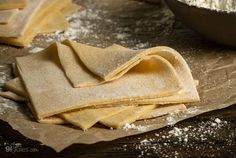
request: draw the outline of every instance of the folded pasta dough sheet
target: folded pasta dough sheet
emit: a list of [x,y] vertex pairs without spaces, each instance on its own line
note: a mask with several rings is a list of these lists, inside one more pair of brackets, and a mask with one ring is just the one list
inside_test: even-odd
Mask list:
[[124,106],[120,105],[122,106],[110,107],[99,108],[83,109],[78,111],[72,112],[68,112],[60,114],[60,116],[66,120],[68,122],[69,122],[74,125],[79,127],[84,130],[86,130],[94,125],[101,120],[102,120],[117,114],[123,111],[131,108],[131,106]]
[[134,106],[130,109],[124,110],[117,114],[103,119],[99,121],[101,123],[106,126],[116,128],[121,128],[128,124],[132,123],[139,119],[141,116],[146,114],[150,112],[157,107],[155,106],[157,105],[146,105],[142,106]]
[[16,101],[26,101],[26,98],[22,96],[20,96],[12,92],[8,91],[4,92],[0,92],[0,96],[6,98]]
[[68,16],[72,14],[82,8],[81,7],[81,6],[75,3],[71,2],[69,3],[64,7],[59,11],[61,11],[63,15]]
[[27,0],[0,0],[0,10],[3,10],[16,9],[20,8],[21,9],[25,7],[26,7],[27,3]]
[[25,91],[24,86],[21,80],[19,79],[21,78],[16,77],[18,78],[15,78],[6,82],[4,86],[4,88],[8,90],[9,91],[16,93],[18,95],[27,97],[25,96],[27,96],[27,92]]
[[183,87],[183,88],[180,92],[168,97],[164,98],[159,98],[151,99],[147,101],[143,102],[139,100],[137,103],[161,104],[178,103],[199,101],[200,99],[196,88],[195,83],[190,70],[186,62],[180,54],[174,50],[170,48],[166,47],[156,47],[144,50],[136,51],[128,49],[118,45],[114,45],[104,49],[85,45],[70,41],[67,40],[63,43],[70,46],[73,48],[74,52],[71,51],[70,48],[66,48],[68,53],[64,53],[65,50],[59,51],[59,58],[66,75],[71,82],[74,87],[80,87],[93,86],[105,83],[108,77],[108,81],[118,79],[137,64],[144,59],[154,56],[160,56],[164,58],[171,63],[177,74]]
[[149,119],[165,115],[171,113],[182,111],[183,111],[187,110],[186,106],[183,104],[170,104],[168,105],[160,105],[156,107],[156,108],[149,112],[139,117],[138,120]]
[[61,44],[57,43],[52,45],[43,52],[23,57],[20,57],[16,59],[19,72],[35,111],[37,119],[39,119],[78,108],[86,107],[95,105],[112,104],[116,104],[122,102],[133,102],[133,100],[161,97],[172,95],[177,92],[182,88],[180,85],[179,80],[173,68],[165,59],[156,57],[143,61],[128,73],[118,80],[97,86],[81,88],[73,88],[62,70],[58,56],[57,49],[62,49],[59,47],[67,47]]
[[[119,107],[120,105],[113,107],[105,107],[99,108],[101,107],[93,108],[86,108],[78,110],[72,112],[68,112],[60,114],[59,113],[60,117],[56,116],[56,115],[39,120],[36,120],[41,123],[56,124],[61,124],[70,123],[80,127],[85,130],[89,128],[99,121],[124,110],[130,108],[129,110],[134,111],[133,106],[125,106]],[[183,104],[178,104],[174,105],[163,105],[161,106],[155,105],[155,108],[150,111],[148,111],[138,118],[139,120],[144,119],[148,119],[157,117],[173,112],[186,110],[186,106]],[[0,96],[11,99],[17,101],[26,101],[26,98],[18,95],[14,93],[16,88],[17,89],[21,89],[22,93],[26,94],[26,92],[24,92],[23,86],[19,78],[16,78],[5,83],[9,86],[5,86],[7,87],[11,87],[8,92],[6,92],[0,93]],[[14,92],[9,92],[12,91]],[[31,106],[33,105],[28,105]]]
[[56,30],[65,30],[69,25],[66,19],[65,20],[65,16],[60,10],[66,7],[67,5],[73,3],[69,0],[54,0],[52,1],[46,1],[42,6],[43,9],[40,9],[33,19],[30,22],[29,27],[22,36],[18,37],[0,37],[0,42],[13,45],[20,46],[26,46],[30,44],[35,36],[39,33],[47,33],[52,32]]
[[9,10],[0,10],[0,24],[6,24],[10,22],[10,20],[20,11],[17,9],[13,9]]
[[78,10],[82,7],[72,2],[70,2],[64,6],[60,11],[58,11],[59,13],[54,14],[49,17],[49,19],[46,24],[45,24],[40,28],[40,32],[38,33],[50,33],[58,31],[62,31],[67,29],[69,24],[65,17],[66,17],[78,11]]
[[0,25],[0,37],[18,37],[23,35],[24,33],[28,28],[31,20],[33,20],[33,19],[36,14],[41,8],[44,2],[45,4],[46,0],[30,0],[29,2],[28,0],[28,5],[22,10],[17,14],[13,18],[10,22],[4,25]]

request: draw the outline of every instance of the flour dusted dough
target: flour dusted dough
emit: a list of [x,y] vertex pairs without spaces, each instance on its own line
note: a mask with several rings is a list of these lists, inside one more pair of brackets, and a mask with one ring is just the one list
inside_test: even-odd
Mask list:
[[118,80],[97,86],[80,88],[73,88],[61,68],[61,65],[58,56],[57,49],[60,49],[61,44],[57,43],[52,45],[43,52],[23,57],[19,57],[16,59],[17,63],[17,68],[28,93],[36,114],[39,119],[71,110],[95,105],[114,104],[122,102],[133,102],[134,100],[161,97],[172,95],[181,89],[180,83],[172,66],[164,59],[160,57],[155,57],[143,61],[128,73]]
[[74,87],[85,87],[97,85],[103,83],[103,80],[89,71],[83,64],[78,57],[74,52],[73,49],[65,45],[60,45],[60,49],[58,49],[58,53],[59,59],[63,69],[64,69],[66,75],[71,82]]
[[0,25],[0,37],[17,37],[22,36],[27,29],[28,29],[30,22],[35,16],[36,13],[40,10],[42,5],[47,1],[45,0],[30,0],[28,3],[28,4],[23,10],[19,11],[19,13],[14,16],[10,22],[4,25]]
[[38,122],[48,124],[68,124],[68,122],[62,118],[58,116],[54,115],[54,116],[49,117],[41,119],[42,120],[38,120]]
[[91,127],[99,121],[101,120],[117,114],[127,109],[131,108],[131,106],[119,106],[115,107],[107,107],[103,108],[85,109],[73,112],[68,112],[60,114],[66,121],[74,125],[79,127],[84,130],[86,130]]
[[[199,101],[199,96],[190,70],[186,62],[180,54],[174,50],[170,48],[166,47],[158,47],[150,48],[145,50],[135,51],[125,48],[121,46],[115,45],[105,49],[88,46],[71,41],[65,41],[64,43],[71,46],[74,50],[78,57],[77,62],[73,62],[69,63],[69,58],[67,62],[68,68],[70,64],[74,66],[78,65],[82,65],[84,71],[73,69],[75,71],[71,72],[72,69],[65,70],[65,72],[73,75],[67,75],[74,87],[82,87],[103,84],[107,81],[114,80],[119,78],[141,61],[145,58],[156,56],[162,57],[171,63],[179,77],[181,84],[184,88],[179,92],[172,96],[164,98],[158,98],[147,100],[142,101],[138,100],[135,104],[154,104],[158,103],[162,104],[177,103]],[[98,76],[90,75],[85,78],[80,78],[79,74],[84,73],[88,74],[89,70]]]
[[50,33],[55,32],[59,30],[60,31],[65,30],[67,29],[69,24],[65,17],[71,15],[73,13],[78,11],[78,10],[82,7],[74,3],[69,1],[68,5],[67,3],[60,11],[57,11],[61,13],[54,14],[50,17],[48,18],[50,18],[47,23],[40,28],[40,34],[43,33]]
[[[159,58],[159,56],[149,55],[151,56],[146,56],[140,57],[140,52],[124,48],[118,47],[120,49],[116,49],[117,46],[115,45],[106,49],[99,48],[86,45],[67,40],[63,43],[72,47],[77,55],[77,62],[69,63],[69,59],[63,58],[68,61],[66,62],[74,67],[77,65],[77,67],[81,67],[83,69],[73,69],[73,73],[72,70],[68,68],[63,70],[67,73],[70,74],[78,73],[76,74],[88,74],[85,79],[75,75],[67,76],[71,81],[74,87],[84,87],[94,85],[98,85],[103,83],[109,81],[120,78],[123,74],[127,72],[136,65],[143,61],[148,61],[143,67],[148,66],[145,68],[149,69],[153,66],[151,61],[155,58]],[[174,68],[168,64],[168,65],[173,68],[169,68],[175,72]],[[80,75],[84,77],[86,75]],[[176,74],[176,80],[178,78]],[[108,77],[113,76],[115,77]],[[113,74],[116,73],[116,75]]]
[[0,0],[0,10],[4,10],[15,9],[22,8],[26,7],[27,4],[27,0]]
[[[48,19],[43,21],[46,21],[44,22],[43,23],[39,30],[41,31],[37,32],[38,33],[42,34],[43,33],[51,33],[53,32],[66,30],[69,26],[69,24],[67,20],[65,18],[64,14],[63,14],[59,11],[54,11],[54,12],[50,14],[52,15],[48,15]],[[34,37],[36,35],[35,33]]]
[[10,44],[18,46],[26,46],[30,44],[35,36],[39,33],[47,33],[52,32],[59,29],[61,30],[65,30],[68,26],[69,25],[67,21],[64,17],[66,17],[59,11],[63,8],[68,4],[72,3],[71,2],[70,0],[55,0],[51,1],[46,1],[42,6],[43,9],[39,9],[41,10],[35,15],[33,20],[31,21],[30,22],[29,27],[23,35],[19,37],[0,38],[0,42],[8,44]]
[[138,120],[149,119],[154,118],[168,114],[174,112],[187,110],[186,106],[183,104],[172,104],[168,105],[160,105],[158,106],[154,109],[148,113],[144,114],[145,115],[140,116]]
[[10,22],[10,20],[20,11],[17,9],[13,9],[9,10],[0,10],[0,24],[6,24]]
[[[160,46],[162,47],[158,47],[150,48],[145,50],[141,50],[138,54],[138,56],[155,55],[156,55],[160,56],[166,59],[173,66],[177,73],[181,83],[182,86],[183,84],[183,89],[179,92],[172,96],[160,98],[151,99],[147,101],[146,99],[144,103],[148,104],[147,103],[153,104],[157,103],[162,104],[176,103],[189,102],[199,101],[200,100],[196,87],[199,84],[198,81],[193,79],[190,68],[189,67],[183,57],[176,51],[175,50],[168,47],[164,47]],[[70,41],[71,42],[66,42],[69,43],[75,49],[77,53],[82,54],[82,53],[86,56],[84,57],[88,64],[92,64],[93,56],[92,57],[88,55],[90,53],[87,53],[81,50],[81,46],[74,42]],[[114,45],[110,47],[108,47],[110,52],[114,50],[118,52],[121,51],[129,51],[129,49],[123,47],[118,45]],[[117,66],[114,64],[112,69],[111,67],[110,70],[117,69],[116,71],[120,71],[119,69],[124,69],[123,72],[118,74],[115,78],[115,79],[125,72],[133,66],[135,65],[130,64],[132,65],[125,69],[126,68],[114,68]],[[93,66],[94,71],[100,71],[98,70],[94,70],[103,66],[101,65],[95,65],[97,66]],[[119,60],[118,56],[122,56],[122,54],[118,54],[115,58],[114,61]],[[114,63],[108,63],[104,63],[104,65],[110,65]],[[99,58],[99,53],[95,58]],[[123,65],[127,65],[130,61],[129,61]],[[115,77],[114,70],[113,72],[114,75],[110,75]],[[117,64],[121,67],[122,64]],[[143,103],[139,101],[138,101],[137,103]],[[104,58],[105,60],[105,55]],[[107,75],[102,75],[105,76]]]
[[[175,103],[194,102],[201,100],[197,91],[196,86],[199,84],[198,81],[194,80],[192,76],[191,71],[183,57],[176,51],[170,48],[168,48],[160,47],[162,48],[158,51],[156,51],[156,54],[164,58],[170,62],[172,64],[176,71],[183,86],[183,89],[177,93],[175,95],[161,98],[150,99],[149,101],[150,105],[152,103],[166,104]],[[141,103],[143,102],[139,102],[137,103]]]
[[77,12],[80,8],[81,10],[81,6],[78,5],[72,2],[70,2],[70,3],[66,5],[67,6],[63,8],[62,7],[61,12],[65,17],[70,15],[74,13],[75,12]]
[[[39,120],[37,121],[42,123],[59,124],[65,124],[65,122],[73,124],[76,126],[78,126],[84,130],[85,130],[89,128],[96,122],[106,117],[105,114],[104,110],[108,109],[110,110],[107,110],[108,116],[117,111],[117,107],[102,107],[100,112],[99,107],[96,108],[80,109],[80,110],[72,112],[67,112],[59,115],[63,118],[61,119],[56,116],[56,115]],[[156,105],[156,108],[138,118],[140,119],[138,120],[147,119],[158,117],[173,112],[186,110],[186,106],[183,104],[174,104],[170,105],[162,105],[160,106]],[[23,86],[19,78],[14,78],[16,79],[11,80],[6,83],[11,90],[16,91],[18,88],[17,92],[21,91],[21,95],[23,92],[24,96],[27,96],[26,92],[24,91]],[[2,96],[0,91],[0,96],[11,99],[17,101],[23,101],[27,100],[23,97],[18,95],[11,92],[7,92],[12,94],[9,95],[7,94],[3,95]],[[133,106],[123,106],[124,109],[132,107]],[[130,108],[131,112],[134,109]]]
[[20,96],[12,92],[8,91],[4,92],[0,92],[0,96],[6,98],[16,101],[26,101],[26,98],[22,96]]
[[134,106],[131,108],[123,111],[117,114],[99,121],[102,124],[109,127],[118,128],[122,128],[125,124],[129,124],[134,122],[139,119],[139,117],[148,113],[154,109],[155,107],[156,109],[156,105],[146,105],[142,106]]
[[[139,63],[139,59],[138,55],[140,51],[131,50],[127,49],[123,50],[115,49],[104,49],[90,46],[74,42],[75,41],[65,41],[65,44],[69,45],[73,48],[75,52],[82,62],[86,67],[89,70],[94,74],[95,74],[105,81],[110,81],[115,79],[121,76],[130,69],[135,65]],[[125,70],[124,70],[127,66],[125,65],[129,65],[129,69]],[[132,63],[136,62],[133,65]],[[130,65],[132,64],[132,67]],[[124,71],[123,73],[121,72]]]
[[7,90],[12,92],[18,95],[26,97],[27,95],[27,94],[24,88],[22,81],[21,82],[20,78],[17,77],[17,78],[7,81],[4,86]]

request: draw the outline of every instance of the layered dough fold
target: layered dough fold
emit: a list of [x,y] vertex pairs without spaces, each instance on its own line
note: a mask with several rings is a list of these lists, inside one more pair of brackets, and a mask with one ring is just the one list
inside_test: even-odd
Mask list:
[[62,43],[54,43],[46,49],[39,53],[17,58],[17,67],[19,72],[20,78],[10,81],[6,83],[6,88],[15,93],[29,99],[31,104],[29,105],[38,121],[44,123],[70,123],[85,130],[98,123],[115,128],[122,128],[125,124],[134,122],[138,120],[154,118],[163,115],[180,110],[185,110],[186,106],[183,103],[199,101],[199,96],[190,70],[187,64],[181,55],[173,49],[163,46],[140,50],[132,50],[115,44],[106,48],[98,48],[67,40]]
[[[0,42],[12,45],[19,46],[28,46],[32,41],[36,35],[44,33],[51,33],[57,31],[61,31],[66,30],[69,26],[69,24],[65,17],[79,10],[80,6],[72,2],[72,0],[28,0],[26,5],[24,9],[18,10],[20,9],[6,10],[0,11]],[[0,6],[1,8],[1,3]]]

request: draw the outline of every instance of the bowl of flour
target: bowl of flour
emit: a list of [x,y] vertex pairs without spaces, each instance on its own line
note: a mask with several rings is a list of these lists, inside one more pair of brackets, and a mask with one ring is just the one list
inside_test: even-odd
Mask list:
[[236,48],[236,0],[166,0],[166,2],[169,7],[179,20],[180,20],[187,26],[200,34],[206,38],[207,38],[218,43],[234,47]]

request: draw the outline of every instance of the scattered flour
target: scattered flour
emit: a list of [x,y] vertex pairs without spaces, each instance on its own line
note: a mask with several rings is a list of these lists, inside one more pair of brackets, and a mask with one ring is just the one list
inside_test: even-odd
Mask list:
[[130,34],[124,33],[118,33],[116,36],[117,39],[120,40],[125,40],[129,35]]
[[[192,149],[199,151],[205,150],[205,149],[214,147],[217,151],[223,148],[221,144],[217,146],[211,140],[212,138],[217,139],[222,139],[223,136],[220,134],[227,128],[232,128],[230,123],[217,118],[209,120],[200,122],[194,125],[190,125],[182,127],[176,127],[178,126],[173,127],[168,131],[164,131],[160,130],[159,132],[154,134],[154,136],[147,138],[147,137],[142,139],[138,138],[139,143],[124,144],[121,149],[125,151],[134,148],[136,152],[140,153],[139,157],[147,157],[150,155],[158,157],[184,157],[182,152],[173,150],[173,146],[182,146],[186,152],[188,148],[191,153]],[[226,141],[228,145],[232,145],[236,142],[233,139],[235,133],[230,133],[229,135],[225,136],[224,140]]]
[[139,125],[137,126],[133,124],[130,124],[126,123],[124,127],[122,128],[127,131],[128,130],[132,130],[145,131],[147,130],[147,126],[143,126]]
[[149,47],[150,44],[147,42],[143,43],[136,44],[135,48],[138,49],[146,48]]
[[[86,8],[83,10],[75,13],[67,18],[70,24],[68,29],[64,31],[58,31],[55,33],[48,34],[44,34],[45,40],[48,43],[52,43],[50,42],[56,41],[60,42],[66,40],[64,39],[76,40],[76,41],[91,45],[94,45],[98,47],[105,47],[111,45],[111,41],[115,43],[123,45],[133,49],[137,49],[146,48],[151,46],[149,42],[142,40],[138,38],[132,37],[133,31],[137,34],[137,37],[141,34],[145,33],[146,29],[148,29],[148,32],[155,32],[156,27],[160,23],[164,23],[169,20],[160,21],[159,19],[152,22],[156,24],[150,24],[147,19],[141,19],[135,22],[135,30],[130,26],[121,26],[120,21],[115,19],[111,19],[110,13],[104,9],[100,9],[91,7],[92,8]],[[143,25],[148,25],[144,31]],[[166,24],[162,24],[163,27]]]
[[101,10],[85,9],[86,10],[79,11],[75,13],[68,17],[67,18],[70,24],[70,26],[67,30],[63,31],[58,31],[54,33],[50,34],[43,35],[47,37],[46,41],[49,42],[53,41],[55,40],[60,42],[66,40],[64,39],[68,39],[72,40],[76,39],[90,35],[94,34],[95,31],[97,26],[96,25],[96,24],[91,22],[91,20],[99,20],[103,19],[98,15],[102,14],[99,12],[103,12]]
[[34,48],[30,50],[29,49],[29,53],[37,53],[43,50],[45,48],[38,47],[36,47]]
[[6,81],[6,74],[4,72],[0,72],[0,86],[2,86]]
[[204,8],[214,10],[221,11],[232,12],[236,12],[236,0],[179,0],[177,1],[183,2],[191,6],[195,6],[200,8]]
[[0,115],[4,114],[7,110],[8,112],[8,109],[17,110],[18,108],[18,107],[15,102],[11,101],[7,100],[9,99],[1,98],[0,101]]
[[188,108],[186,112],[188,113],[186,114],[194,114],[199,113],[199,111],[198,107],[195,106],[195,107]]

